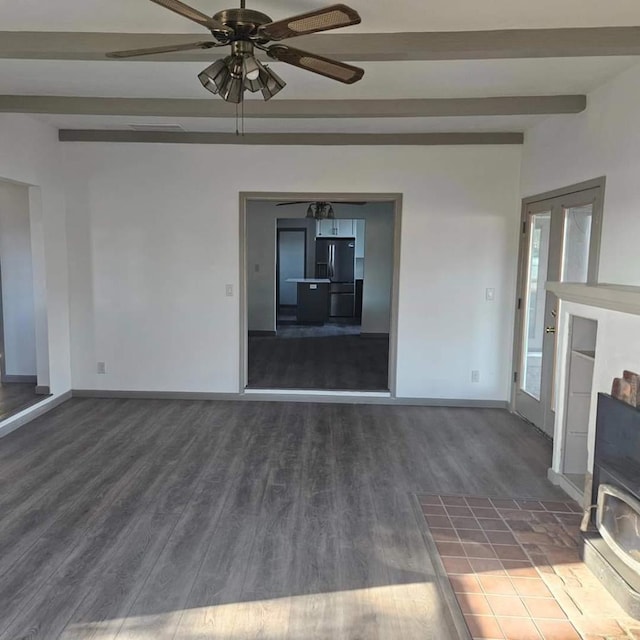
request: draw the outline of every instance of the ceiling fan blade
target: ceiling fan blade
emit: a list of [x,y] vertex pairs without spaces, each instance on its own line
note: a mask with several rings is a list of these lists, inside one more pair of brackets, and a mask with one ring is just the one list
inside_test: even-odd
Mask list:
[[267,51],[268,55],[275,59],[347,84],[352,84],[360,80],[364,74],[364,70],[360,68],[338,61],[284,45],[273,45]]
[[288,202],[285,202],[277,203],[276,206],[285,206],[301,204],[310,204],[311,201],[292,201]]
[[172,11],[205,27],[216,33],[223,35],[233,35],[234,31],[220,22],[193,8],[185,4],[179,0],[151,0],[151,1]]
[[258,30],[260,35],[276,41],[292,37],[329,30],[343,27],[360,23],[361,19],[358,13],[353,9],[343,4],[336,4],[322,9],[298,15],[262,25]]
[[208,49],[217,46],[212,42],[196,42],[179,45],[170,45],[162,47],[158,47],[132,50],[118,51],[105,54],[109,58],[117,58],[115,59],[127,58],[157,54],[191,50],[196,49]]

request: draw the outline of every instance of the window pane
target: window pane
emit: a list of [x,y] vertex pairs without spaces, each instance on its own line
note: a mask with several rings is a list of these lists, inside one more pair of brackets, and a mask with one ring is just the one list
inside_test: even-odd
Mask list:
[[588,279],[589,247],[590,247],[593,204],[565,209],[563,254],[561,281],[566,282],[586,283]]
[[530,215],[528,263],[526,288],[523,361],[520,366],[523,373],[520,383],[521,389],[540,400],[542,368],[542,353],[544,333],[544,317],[546,293],[545,286],[547,275],[551,218],[551,212]]

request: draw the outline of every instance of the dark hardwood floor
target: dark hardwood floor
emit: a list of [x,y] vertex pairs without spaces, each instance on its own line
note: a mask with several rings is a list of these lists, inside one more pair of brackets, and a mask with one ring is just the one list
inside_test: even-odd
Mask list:
[[411,492],[555,498],[563,496],[545,480],[551,456],[550,443],[520,420],[501,410],[318,404],[75,399],[0,441],[0,640],[118,638],[122,640],[193,639],[414,639],[453,640],[411,499]]
[[10,383],[8,384],[0,384],[0,420],[5,419],[31,406],[44,399],[44,396],[35,394],[35,384]]
[[278,336],[250,336],[248,348],[248,388],[285,389],[371,391],[388,391],[388,370],[389,340],[385,337],[362,337],[358,334],[340,333],[334,335],[330,334],[332,326],[319,327],[324,332],[320,335],[307,335],[315,329],[302,326],[282,327]]

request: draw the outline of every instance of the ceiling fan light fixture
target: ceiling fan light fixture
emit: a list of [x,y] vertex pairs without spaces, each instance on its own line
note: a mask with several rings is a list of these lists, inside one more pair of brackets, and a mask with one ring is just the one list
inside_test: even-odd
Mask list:
[[236,77],[231,74],[225,85],[220,91],[220,95],[225,101],[239,104],[242,100],[244,89],[244,83],[242,77]]
[[230,74],[232,78],[239,79],[243,79],[243,60],[241,56],[233,55],[225,58],[226,63]]
[[204,88],[216,95],[226,83],[229,76],[229,71],[225,60],[218,60],[201,72],[198,76],[199,79]]
[[259,78],[263,85],[261,89],[265,101],[269,100],[286,86],[286,82],[279,77],[275,72],[266,65],[261,67]]
[[331,219],[335,219],[335,216],[333,208],[331,204],[329,202],[327,212],[327,218]]
[[308,207],[306,217],[309,218],[316,218],[315,213],[313,205],[310,204]]
[[246,79],[252,82],[258,79],[260,75],[261,70],[261,66],[253,55],[245,55],[243,59],[243,74]]
[[253,93],[255,93],[263,88],[263,85],[260,79],[254,80],[253,81],[245,78],[244,83],[246,89]]

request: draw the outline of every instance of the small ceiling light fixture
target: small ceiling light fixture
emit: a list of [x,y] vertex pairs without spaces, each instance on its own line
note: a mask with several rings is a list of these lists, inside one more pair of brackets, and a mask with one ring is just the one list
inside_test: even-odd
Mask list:
[[287,84],[266,66],[262,65],[254,56],[253,45],[247,42],[240,41],[232,43],[232,54],[215,62],[200,73],[198,77],[204,88],[214,94],[218,94],[226,101],[238,104],[243,101],[243,96],[245,89],[253,92],[261,91],[265,101],[268,100],[281,90]]
[[308,206],[306,218],[313,218],[317,220],[330,219],[335,219],[334,211],[331,203],[327,202],[313,202]]

